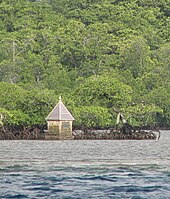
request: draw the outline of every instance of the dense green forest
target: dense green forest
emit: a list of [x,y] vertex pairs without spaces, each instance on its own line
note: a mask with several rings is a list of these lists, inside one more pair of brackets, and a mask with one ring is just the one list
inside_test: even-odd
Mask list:
[[132,125],[170,127],[170,0],[0,0],[0,105],[0,126],[8,125],[12,126],[23,125],[28,126],[45,124],[45,118],[58,101],[58,97],[61,95],[64,102],[75,118],[74,127],[98,127],[103,128],[115,126],[117,114],[114,111],[114,109],[121,111]]

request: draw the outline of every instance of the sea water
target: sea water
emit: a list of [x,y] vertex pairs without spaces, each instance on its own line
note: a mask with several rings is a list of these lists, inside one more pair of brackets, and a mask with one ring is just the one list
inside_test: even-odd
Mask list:
[[166,199],[170,198],[170,131],[162,131],[160,140],[80,140],[62,141],[18,140],[0,141],[0,199],[14,198],[45,199],[55,199],[59,198],[64,199],[98,198],[129,199]]

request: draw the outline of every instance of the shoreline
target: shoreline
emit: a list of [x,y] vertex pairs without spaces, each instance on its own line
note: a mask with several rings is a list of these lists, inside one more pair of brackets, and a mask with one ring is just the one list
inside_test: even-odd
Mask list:
[[161,130],[142,130],[131,132],[121,132],[117,130],[113,129],[109,129],[91,130],[91,129],[87,131],[77,130],[72,131],[72,135],[70,138],[64,137],[62,136],[64,135],[58,135],[55,133],[50,134],[45,132],[42,132],[37,129],[33,129],[35,130],[31,132],[27,131],[23,132],[23,131],[15,133],[13,132],[4,132],[0,131],[0,140],[155,140],[160,138],[161,134]]

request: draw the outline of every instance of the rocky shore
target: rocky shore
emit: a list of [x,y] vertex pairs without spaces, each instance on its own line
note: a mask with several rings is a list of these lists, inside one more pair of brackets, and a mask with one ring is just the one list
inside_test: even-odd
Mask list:
[[132,132],[126,133],[117,131],[115,130],[108,130],[104,131],[105,130],[101,131],[90,131],[86,132],[80,131],[74,131],[73,135],[73,139],[78,140],[107,140],[105,139],[112,140],[149,140],[155,140],[160,138],[160,133],[158,130],[156,134],[154,131],[149,131],[149,132],[141,130],[142,131]]
[[[145,131],[143,130],[131,132],[124,132],[114,129],[108,129],[106,130],[88,130],[84,131],[80,130],[74,130],[72,136],[73,134],[72,139],[75,140],[155,140],[160,138],[160,132],[159,130],[153,131]],[[17,128],[19,129],[8,128],[0,129],[0,140],[45,140],[45,133],[43,130],[36,127],[31,127],[33,128]],[[54,135],[54,140],[56,140],[55,137]]]

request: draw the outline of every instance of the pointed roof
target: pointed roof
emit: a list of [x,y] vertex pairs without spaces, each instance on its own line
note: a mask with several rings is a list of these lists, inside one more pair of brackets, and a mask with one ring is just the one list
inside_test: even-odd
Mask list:
[[53,109],[47,117],[46,120],[49,121],[57,121],[55,120],[60,121],[73,121],[74,119],[70,112],[68,110],[62,102],[61,99],[61,97],[59,97],[59,101],[58,103]]

